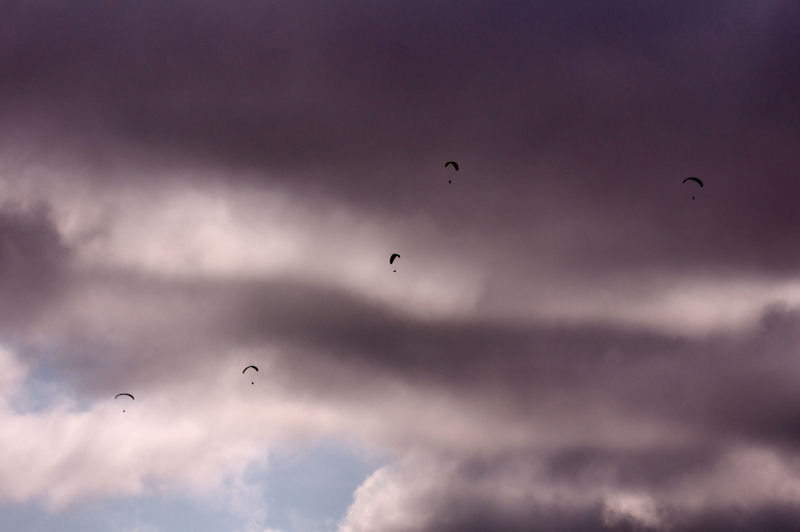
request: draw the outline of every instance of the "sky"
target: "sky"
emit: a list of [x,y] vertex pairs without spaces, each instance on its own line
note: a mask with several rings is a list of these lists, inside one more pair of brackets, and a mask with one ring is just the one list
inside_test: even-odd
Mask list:
[[53,531],[452,532],[555,530],[795,530],[800,528],[800,36],[800,4],[794,1],[410,1],[337,2],[8,0],[0,9],[0,529]]

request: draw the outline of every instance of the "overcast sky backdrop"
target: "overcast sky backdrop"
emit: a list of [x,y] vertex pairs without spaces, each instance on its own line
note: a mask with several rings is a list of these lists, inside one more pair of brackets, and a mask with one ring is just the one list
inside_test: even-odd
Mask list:
[[258,1],[6,1],[0,2],[0,529],[56,531],[449,532],[556,530],[759,530],[800,527],[800,2],[786,1],[310,2]]

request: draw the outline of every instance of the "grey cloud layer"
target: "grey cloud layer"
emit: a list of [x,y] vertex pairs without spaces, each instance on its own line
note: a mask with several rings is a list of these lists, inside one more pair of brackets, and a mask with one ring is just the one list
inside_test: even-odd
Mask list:
[[[159,394],[211,377],[232,360],[265,361],[287,396],[339,407],[343,420],[337,430],[391,450],[398,460],[363,484],[343,530],[502,530],[667,527],[702,530],[788,528],[799,525],[796,409],[800,315],[779,296],[762,298],[779,306],[755,309],[760,319],[740,329],[684,338],[665,326],[642,330],[622,323],[487,316],[480,307],[581,292],[607,293],[612,306],[626,307],[615,291],[645,299],[670,292],[672,282],[797,282],[800,263],[800,192],[796,92],[799,6],[789,1],[736,6],[723,2],[529,4],[453,3],[338,3],[310,8],[262,2],[113,4],[87,1],[67,4],[9,3],[0,43],[0,114],[3,185],[27,182],[26,169],[40,165],[58,170],[90,199],[64,215],[68,201],[42,180],[43,200],[60,212],[61,227],[46,209],[5,208],[0,216],[0,316],[4,333],[27,363],[46,365],[91,401],[129,384]],[[325,215],[337,208],[383,227],[398,227],[374,260],[401,252],[399,279],[433,249],[480,272],[481,300],[459,315],[434,318],[402,309],[326,276],[300,271],[259,276],[190,270],[178,275],[164,267],[99,261],[85,250],[106,238],[108,255],[128,246],[145,254],[140,240],[116,229],[126,209],[108,199],[140,190],[141,220],[177,207],[160,197],[208,191],[209,182],[225,193],[250,187],[285,191],[290,203],[334,246],[359,238],[352,230],[326,231]],[[95,205],[103,212],[97,234],[65,240],[70,223],[87,217]],[[235,231],[251,220],[222,192],[220,202]],[[690,174],[707,180],[696,201],[680,180]],[[185,262],[181,240],[157,249]],[[450,158],[462,163],[458,174],[441,167]],[[327,260],[309,253],[288,264]],[[187,236],[207,229],[186,223]]]
[[31,211],[19,210],[0,213],[0,277],[3,281],[0,285],[0,320],[7,332],[14,328],[25,327],[41,309],[59,295],[66,279],[65,267],[69,256],[68,249],[43,206]]
[[[786,276],[800,264],[795,245],[800,225],[793,198],[800,194],[796,173],[798,109],[790,94],[799,74],[791,53],[798,45],[791,21],[800,18],[795,4],[776,2],[735,8],[726,3],[676,3],[667,10],[648,4],[568,7],[555,3],[498,7],[483,3],[378,5],[333,4],[313,9],[242,3],[227,9],[213,3],[167,6],[144,3],[122,7],[86,2],[34,7],[19,3],[11,12],[11,31],[2,35],[3,122],[10,125],[41,118],[53,128],[38,152],[67,146],[104,170],[118,158],[173,159],[255,170],[263,179],[311,194],[324,194],[362,209],[404,215],[425,214],[462,232],[497,233],[509,242],[508,261],[524,267],[556,244],[582,276],[587,265],[614,271],[645,271],[673,267],[693,270],[732,268]],[[455,184],[464,191],[458,202],[444,200],[435,192],[446,183],[442,162],[452,157],[463,162]],[[678,182],[690,174],[707,179],[699,204],[674,206],[692,194]]]
[[[515,326],[464,321],[435,322],[411,318],[336,290],[285,279],[267,283],[222,283],[198,280],[182,284],[125,278],[106,296],[126,302],[114,338],[106,336],[102,359],[117,358],[114,364],[81,364],[76,386],[87,392],[100,383],[104,389],[124,382],[151,393],[175,380],[203,380],[231,363],[227,354],[243,348],[279,347],[268,371],[271,384],[367,419],[391,410],[407,414],[378,422],[380,440],[398,453],[421,446],[434,456],[433,464],[449,464],[435,486],[423,485],[419,494],[400,477],[400,490],[411,489],[408,512],[420,511],[413,501],[422,496],[430,508],[421,528],[469,530],[477,524],[525,528],[549,519],[565,527],[628,523],[628,517],[610,521],[603,509],[604,497],[613,492],[650,494],[654,500],[674,498],[674,486],[717,476],[730,449],[740,445],[761,446],[792,462],[799,441],[794,427],[798,313],[779,309],[768,311],[759,325],[749,331],[697,340],[591,326]],[[715,511],[659,505],[664,521],[702,528],[705,519],[726,521],[724,497]],[[412,413],[417,406],[386,388],[387,384],[412,390],[435,404],[442,396],[451,398],[453,421],[445,411],[428,416]],[[531,488],[530,504],[541,505],[541,511],[522,510],[507,501],[503,489],[510,482]],[[744,519],[760,520],[765,506],[777,505],[782,520],[784,501],[758,490]],[[537,486],[561,486],[561,496],[574,499],[567,508],[536,498]],[[75,375],[69,353],[61,351],[64,376]],[[738,481],[747,484],[759,473],[736,468]],[[457,424],[471,425],[460,437],[454,436]],[[460,486],[482,485],[482,490],[462,492]],[[714,486],[699,491],[713,500]],[[92,353],[92,346],[83,345],[75,353]],[[146,323],[137,322],[136,315],[151,314]],[[57,335],[69,340],[69,329]],[[83,283],[80,290],[99,289]],[[422,474],[413,468],[404,475]],[[431,497],[427,489],[443,495]]]

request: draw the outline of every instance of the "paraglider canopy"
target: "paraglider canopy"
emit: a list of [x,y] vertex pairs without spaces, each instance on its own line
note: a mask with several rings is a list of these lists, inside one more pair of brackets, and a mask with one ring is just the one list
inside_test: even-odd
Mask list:
[[[244,374],[247,370],[251,368],[255,370],[257,372],[259,371],[257,367],[253,365],[250,365],[245,368],[244,369],[242,373]],[[254,385],[254,383],[255,382],[251,381],[251,385]]]
[[[115,399],[121,396],[127,396],[131,398],[133,400],[135,400],[134,396],[132,394],[128,393],[120,393],[115,396]],[[123,413],[125,413],[125,409],[123,409]]]
[[[452,166],[453,167],[455,171],[458,171],[459,170],[459,166],[457,162],[453,161],[447,161],[444,165],[445,167],[450,166]],[[453,181],[449,179],[448,182],[449,183],[451,184],[452,182]]]
[[[682,183],[684,184],[688,181],[692,181],[696,182],[702,189],[704,186],[704,184],[702,180],[696,177],[688,177],[684,179],[683,179]],[[692,196],[692,200],[695,200],[695,196]]]
[[[393,253],[390,257],[390,264],[394,264],[393,263],[396,258],[400,258],[400,255],[397,253]],[[396,272],[396,270],[392,270],[395,272]]]

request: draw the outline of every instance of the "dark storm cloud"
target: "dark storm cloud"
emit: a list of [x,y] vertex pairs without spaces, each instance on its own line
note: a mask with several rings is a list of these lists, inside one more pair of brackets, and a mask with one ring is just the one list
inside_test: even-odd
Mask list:
[[[487,271],[482,304],[519,297],[523,286],[619,288],[646,298],[676,280],[787,280],[800,272],[800,169],[797,86],[800,79],[800,5],[791,1],[737,5],[727,2],[484,3],[480,2],[330,3],[308,7],[276,2],[79,3],[7,2],[0,40],[0,126],[5,130],[0,147],[30,161],[56,161],[65,152],[84,163],[80,177],[122,197],[133,188],[111,169],[141,163],[183,170],[167,178],[185,182],[178,195],[204,180],[275,187],[292,197],[343,206],[367,220],[393,219],[402,233],[407,216],[426,215],[446,230],[442,239],[408,229],[420,247],[402,250],[402,267],[436,245],[461,249]],[[108,265],[65,272],[69,251],[45,210],[0,215],[0,317],[6,327],[30,321],[44,332],[19,351],[59,370],[82,394],[103,396],[129,382],[146,389],[223,370],[235,349],[273,349],[281,385],[328,403],[380,404],[387,382],[438,392],[453,400],[465,422],[474,422],[475,451],[468,436],[451,448],[435,439],[451,426],[424,427],[422,413],[398,399],[430,441],[412,442],[454,467],[437,484],[414,490],[417,469],[396,483],[423,496],[429,517],[417,530],[633,529],[640,524],[609,516],[598,493],[562,507],[531,499],[526,509],[504,505],[502,490],[514,478],[533,492],[563,485],[658,495],[727,467],[721,457],[737,444],[763,446],[792,461],[800,444],[796,386],[800,315],[791,309],[767,309],[754,327],[691,338],[605,323],[550,323],[472,315],[442,319],[424,318],[300,274],[255,281],[211,276],[176,276]],[[790,528],[799,522],[795,508],[762,498],[741,509],[723,498],[718,507],[686,512],[664,496],[668,522],[696,530]],[[488,410],[497,426],[525,433],[515,444],[480,429]],[[388,420],[383,430],[401,448],[418,429]],[[121,247],[137,247],[112,231],[116,212],[109,213],[107,237]],[[155,198],[159,182],[145,172],[135,173]],[[680,182],[690,174],[706,180],[702,192]],[[641,435],[647,426],[666,438],[656,444]],[[462,165],[457,175],[442,165],[452,158]],[[33,321],[44,308],[53,321]]]
[[[444,532],[478,532],[488,530],[502,530],[512,532],[522,532],[537,529],[563,532],[581,530],[599,530],[604,529],[624,531],[630,527],[618,527],[613,528],[604,526],[601,516],[601,508],[597,507],[591,509],[572,512],[558,512],[546,507],[533,507],[521,512],[508,512],[471,500],[464,501],[448,500],[449,510],[446,515],[438,515],[424,530],[429,531],[438,530]],[[389,532],[400,532],[411,528],[396,527]]]
[[[552,485],[584,486],[601,481],[616,490],[655,493],[716,471],[727,448],[743,441],[795,455],[799,441],[791,423],[795,417],[796,350],[800,320],[797,313],[770,309],[757,328],[698,341],[600,326],[512,326],[453,320],[440,322],[412,318],[338,290],[285,279],[270,283],[156,282],[150,276],[133,283],[126,276],[123,289],[114,293],[126,301],[128,316],[140,314],[136,303],[155,300],[164,313],[141,327],[130,325],[130,338],[121,335],[104,347],[104,358],[115,362],[81,365],[79,388],[112,384],[120,376],[147,389],[180,374],[182,379],[197,380],[205,367],[224,372],[231,347],[282,346],[276,363],[266,374],[269,382],[292,388],[298,394],[337,404],[372,401],[387,382],[406,381],[410,386],[437,389],[456,399],[479,428],[483,413],[468,413],[477,403],[489,408],[496,420],[509,427],[529,426],[531,442],[514,445],[498,442],[477,455],[467,449],[434,446],[455,469],[443,477],[441,487],[427,495],[425,530],[524,529],[548,523],[555,529],[636,529],[635,522],[622,518],[607,523],[600,498],[561,507],[539,502],[525,510],[508,509],[501,498],[462,490],[460,486],[486,485],[499,490],[512,479],[522,478],[529,486]],[[667,506],[659,510],[688,529],[737,523],[744,529],[754,529],[760,522],[796,523],[794,511],[765,509],[756,504],[752,510],[688,512]],[[636,441],[637,426],[645,422],[683,432],[684,443],[619,445],[583,426],[614,411],[615,418],[602,422],[621,440]],[[544,432],[562,436],[564,443],[554,449],[535,443],[535,435]],[[116,349],[137,349],[136,357],[115,357]],[[187,307],[203,307],[197,315],[175,304],[181,302]],[[583,437],[568,436],[569,428],[582,430]],[[142,301],[122,296],[127,291],[141,295]]]
[[[67,5],[19,5],[11,12],[13,32],[4,33],[3,86],[12,100],[42,99],[35,103],[69,113],[77,98],[89,116],[155,147],[176,144],[229,158],[270,165],[289,157],[296,164],[337,162],[332,155],[365,161],[397,163],[428,142],[444,143],[443,134],[484,147],[489,156],[516,154],[514,165],[529,163],[525,154],[507,151],[524,145],[534,158],[543,153],[542,144],[559,145],[602,133],[629,136],[664,119],[681,128],[681,138],[672,140],[684,149],[706,151],[716,124],[705,123],[709,114],[735,118],[756,101],[785,89],[793,76],[791,19],[797,6],[776,4],[735,9],[724,3],[675,3],[667,10],[644,4],[511,5],[406,3],[402,6],[337,3],[306,9],[276,4],[242,3],[226,8],[213,3],[109,5],[95,2],[78,2]],[[761,10],[771,33],[742,36],[741,24],[757,27]],[[791,116],[771,117],[769,125],[790,124]]]
[[[628,532],[659,529],[653,526],[644,526],[635,520],[625,519],[610,522],[603,517],[602,507],[598,505],[575,511],[560,511],[547,507],[532,507],[522,512],[510,512],[483,505],[473,500],[460,501],[448,500],[444,511],[423,530],[429,531],[474,532],[490,530],[527,531],[533,529],[560,531],[593,530],[605,530],[617,532]],[[679,516],[669,530],[720,532],[734,530],[744,531],[759,530],[791,531],[800,526],[800,512],[794,504],[774,505],[753,511],[707,511],[699,515]],[[393,528],[390,532],[399,532],[412,529],[401,527]]]
[[[440,510],[422,527],[397,525],[384,528],[387,532],[434,531],[461,532],[476,532],[488,530],[527,531],[531,530],[574,531],[605,530],[617,532],[627,532],[662,529],[660,526],[649,526],[632,519],[623,518],[610,520],[604,514],[602,505],[594,504],[584,508],[557,509],[550,506],[532,504],[523,510],[511,511],[468,498],[460,499],[456,497],[447,498],[440,493],[434,493],[426,502]],[[800,513],[794,504],[777,504],[752,511],[741,509],[730,511],[717,511],[711,510],[697,514],[683,515],[679,513],[666,529],[674,530],[719,532],[734,530],[742,531],[759,530],[792,531],[800,525]],[[355,528],[349,530],[360,531],[365,529]],[[467,482],[466,478],[458,480]]]
[[705,531],[748,530],[764,530],[787,531],[796,530],[800,525],[800,512],[795,505],[790,504],[784,505],[775,505],[752,512],[708,512],[695,519],[683,523],[686,531]]
[[45,207],[40,207],[30,210],[21,210],[0,212],[0,321],[7,333],[12,333],[19,327],[25,328],[43,308],[61,294],[63,285],[67,278],[66,270],[69,251],[61,239]]
[[[465,319],[432,320],[413,317],[339,289],[286,277],[264,282],[158,279],[151,276],[111,276],[72,282],[75,292],[90,292],[120,302],[117,319],[106,326],[118,331],[114,337],[85,335],[81,327],[59,331],[58,359],[51,361],[78,380],[81,389],[94,389],[122,377],[148,385],[206,370],[209,362],[221,370],[231,349],[280,346],[279,362],[294,387],[321,398],[369,397],[388,380],[432,386],[472,402],[477,397],[499,406],[510,423],[552,423],[541,416],[563,410],[559,424],[579,426],[595,413],[609,409],[621,415],[621,432],[647,418],[682,427],[713,445],[739,438],[795,449],[800,443],[794,399],[798,371],[794,363],[800,338],[800,314],[771,308],[757,326],[737,333],[720,333],[704,339],[691,339],[604,325],[516,325]],[[554,472],[568,471],[579,450],[555,458]],[[616,458],[642,463],[643,458],[627,455]],[[91,362],[98,349],[105,353],[101,361]],[[598,450],[597,460],[612,462]],[[691,447],[689,454],[708,450]],[[657,464],[651,475],[662,475]],[[666,458],[654,451],[662,465]]]
[[[796,243],[800,226],[794,200],[799,194],[796,125],[800,116],[792,88],[797,86],[797,5],[786,1],[737,6],[723,2],[634,3],[433,3],[375,4],[333,3],[307,8],[278,3],[182,4],[73,2],[68,4],[17,4],[10,9],[0,48],[2,112],[6,124],[41,118],[53,127],[47,148],[67,144],[94,161],[119,157],[178,157],[185,162],[252,169],[274,182],[311,193],[317,191],[368,212],[424,213],[463,232],[497,235],[510,248],[508,265],[526,268],[534,249],[562,240],[571,270],[584,277],[587,267],[619,272],[677,268],[696,272],[720,268],[786,276],[800,265]],[[443,203],[432,191],[445,183],[442,162],[453,157],[463,163],[455,185],[466,190],[458,202]],[[700,175],[708,184],[694,205],[679,181],[689,175]],[[528,233],[529,248],[520,248],[519,233]]]
[[[529,427],[529,441],[511,445],[501,441],[478,456],[468,449],[434,447],[457,467],[427,503],[432,517],[425,525],[431,530],[469,530],[493,525],[514,531],[546,522],[565,529],[588,529],[607,524],[598,500],[561,509],[547,504],[524,511],[509,510],[493,496],[460,491],[460,486],[479,482],[499,490],[511,471],[532,486],[549,483],[579,486],[592,481],[598,471],[612,471],[602,479],[616,489],[655,492],[691,478],[711,474],[727,448],[740,442],[764,445],[793,457],[799,443],[795,402],[798,373],[795,361],[800,338],[799,313],[779,308],[766,309],[762,320],[750,329],[693,339],[608,325],[504,323],[473,318],[423,319],[330,286],[297,278],[250,281],[163,277],[123,270],[107,272],[89,270],[70,279],[71,295],[90,293],[102,300],[117,301],[117,307],[99,306],[112,321],[99,321],[93,331],[79,320],[53,332],[48,363],[60,369],[82,394],[104,394],[124,383],[145,390],[179,378],[190,382],[227,369],[230,349],[280,345],[274,373],[280,383],[305,396],[336,404],[373,401],[388,381],[437,390],[453,398],[479,428],[485,414],[474,407],[488,408],[495,421],[506,427]],[[22,268],[31,275],[50,278],[64,252],[46,216],[27,215],[6,220],[6,235],[26,235],[24,250],[37,268],[47,264],[48,274]],[[793,512],[765,510],[757,504],[738,515],[721,510],[683,516],[681,508],[662,510],[688,527],[695,523],[741,523],[746,530],[761,522],[793,523]],[[679,432],[685,443],[632,443],[631,447],[609,442],[609,431],[620,441],[636,442],[641,424]],[[553,433],[564,442],[554,450],[536,442],[536,434]],[[607,526],[625,531],[628,522],[621,518]],[[63,299],[68,315],[81,300]],[[392,438],[404,440],[400,429],[385,428]],[[598,432],[597,419],[607,430]],[[526,465],[544,463],[540,470]]]
[[[796,448],[800,443],[795,402],[798,372],[794,364],[800,343],[800,313],[769,309],[757,328],[735,334],[723,333],[700,341],[615,328],[583,325],[554,327],[502,325],[469,321],[432,322],[410,319],[332,291],[283,286],[277,290],[253,291],[262,302],[256,309],[246,306],[240,321],[250,324],[260,338],[281,340],[307,348],[311,358],[300,356],[292,362],[306,379],[317,373],[313,367],[319,363],[319,374],[309,389],[325,390],[326,363],[317,357],[325,352],[339,364],[352,364],[367,374],[388,375],[415,383],[434,382],[437,387],[453,390],[465,397],[500,398],[504,413],[521,421],[536,421],[536,406],[564,401],[565,414],[581,403],[587,411],[608,407],[633,419],[657,419],[686,426],[709,441],[743,438]],[[251,336],[240,331],[233,335],[240,340]]]

